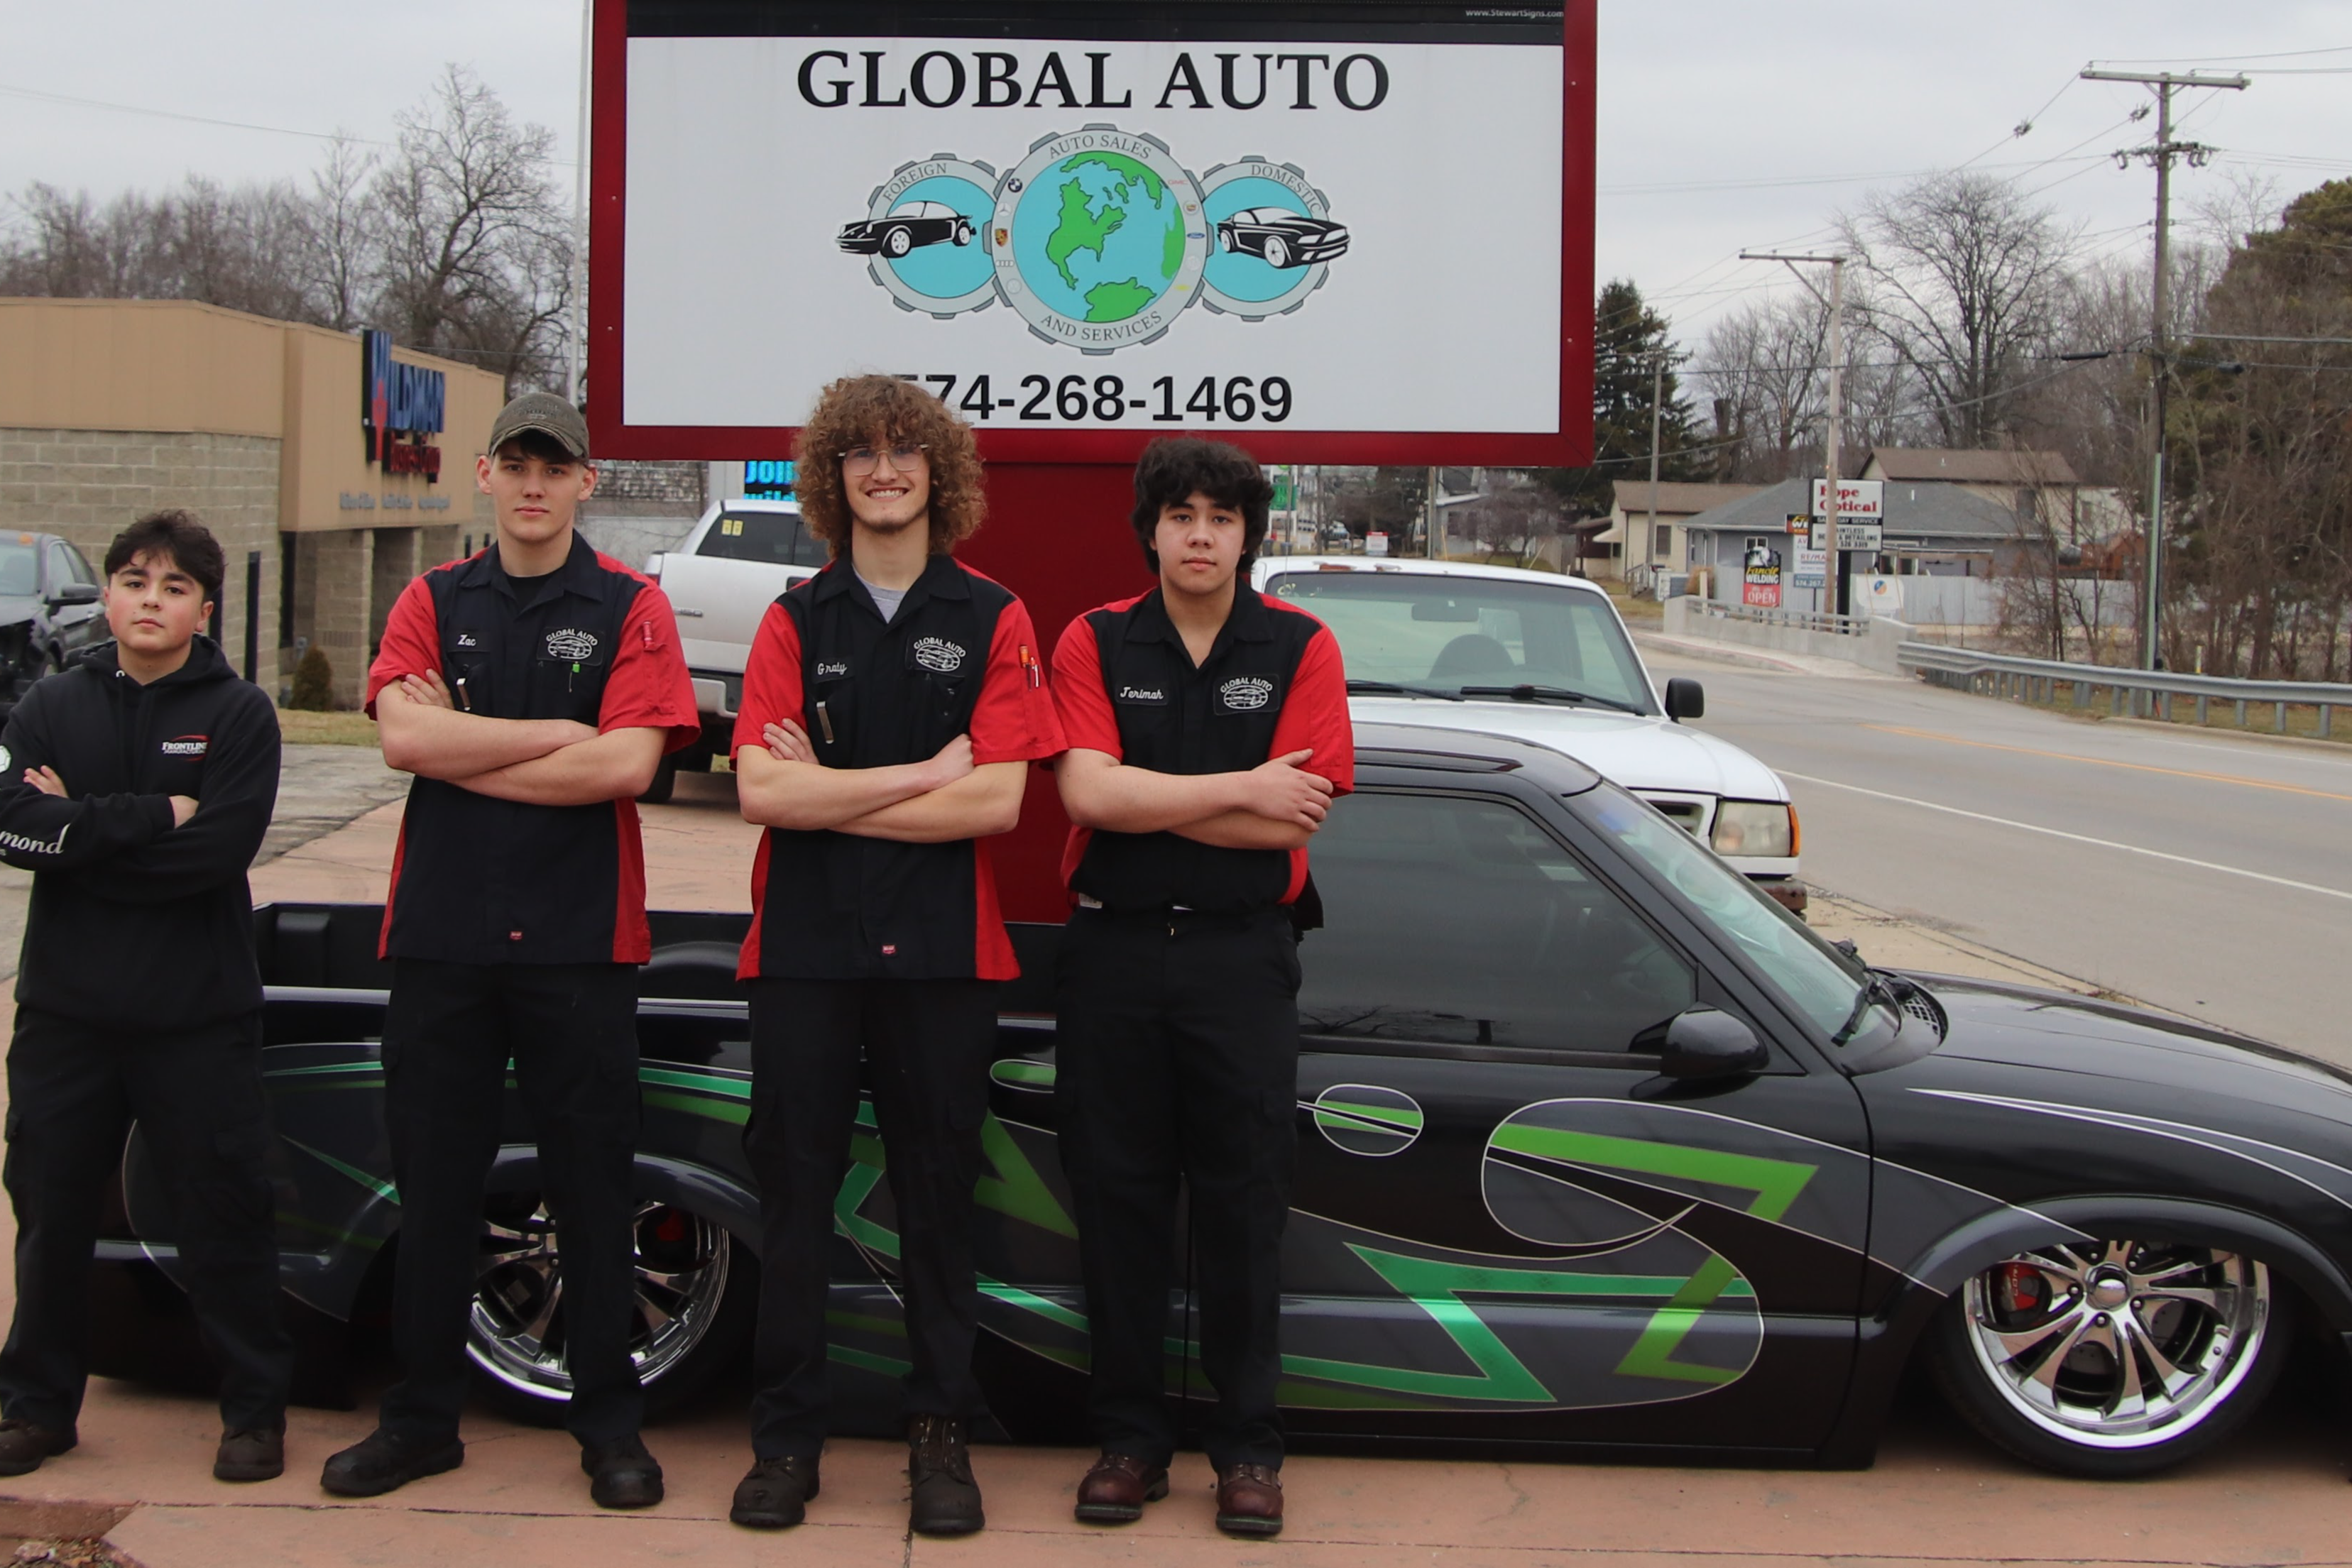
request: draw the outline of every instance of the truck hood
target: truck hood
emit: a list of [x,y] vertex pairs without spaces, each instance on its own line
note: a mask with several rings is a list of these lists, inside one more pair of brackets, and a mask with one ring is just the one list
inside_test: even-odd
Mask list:
[[1770,769],[1734,744],[1658,716],[1639,716],[1554,704],[1370,696],[1350,697],[1350,715],[1360,722],[1411,724],[1505,736],[1557,750],[1589,766],[1628,789],[1778,801],[1790,799],[1785,786]]

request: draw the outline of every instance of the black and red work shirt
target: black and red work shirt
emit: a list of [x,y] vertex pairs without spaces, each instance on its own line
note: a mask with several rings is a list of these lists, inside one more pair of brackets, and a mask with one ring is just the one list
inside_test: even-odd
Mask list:
[[[1007,589],[945,555],[934,555],[887,622],[845,558],[785,592],[767,612],[749,655],[732,749],[761,746],[763,727],[789,718],[805,731],[822,766],[861,769],[928,761],[958,735],[970,735],[976,766],[1057,756],[1064,747],[1027,610]],[[904,843],[831,831],[770,829],[764,832],[752,874],[753,922],[738,966],[740,978],[1011,978],[1020,973],[1002,915],[986,841]]]
[[[700,737],[699,718],[668,601],[656,585],[575,537],[563,566],[533,579],[508,576],[494,548],[423,573],[401,594],[389,616],[366,688],[370,714],[382,689],[407,675],[438,671],[463,710],[509,720],[570,719],[609,731],[646,727],[666,729],[665,751],[680,750]],[[465,963],[643,963],[650,957],[642,845],[635,801],[627,798],[571,807],[502,800],[422,776],[413,783],[404,811],[380,944],[381,956]]]
[[[1332,633],[1313,615],[1237,583],[1232,608],[1205,660],[1197,667],[1166,612],[1160,590],[1088,612],[1070,622],[1055,653],[1053,690],[1066,742],[1160,774],[1200,775],[1248,770],[1277,756],[1312,748],[1305,768],[1330,781],[1340,795],[1352,789],[1353,745],[1340,650]],[[1307,851],[1248,850],[1202,844],[1171,831],[1133,834],[1072,827],[1062,870],[1070,892],[1119,910],[1188,909],[1213,913],[1249,912],[1295,903],[1307,884]]]

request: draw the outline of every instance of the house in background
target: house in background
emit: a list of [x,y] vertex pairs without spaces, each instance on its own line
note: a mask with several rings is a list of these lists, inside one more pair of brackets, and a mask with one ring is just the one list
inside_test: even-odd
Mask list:
[[1682,572],[1691,561],[1686,527],[1693,517],[1758,494],[1764,486],[1737,484],[1661,482],[1655,486],[1655,512],[1652,512],[1652,486],[1644,479],[1614,481],[1612,507],[1605,528],[1593,534],[1585,557],[1587,575],[1643,585],[1654,572]]
[[1914,504],[1921,489],[1949,486],[2007,509],[2015,520],[2018,538],[2050,537],[2060,549],[2079,549],[2131,528],[2131,515],[2113,486],[2085,486],[2062,454],[2047,451],[1876,447],[1859,477],[1886,483],[1885,503],[1890,523],[1901,504]]

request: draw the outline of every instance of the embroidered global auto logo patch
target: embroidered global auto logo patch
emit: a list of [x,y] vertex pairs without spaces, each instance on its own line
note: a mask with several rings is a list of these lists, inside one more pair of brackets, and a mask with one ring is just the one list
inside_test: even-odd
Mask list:
[[545,640],[546,655],[552,660],[578,663],[593,656],[598,645],[598,639],[592,633],[575,628],[549,632]]
[[1262,709],[1272,700],[1274,683],[1265,677],[1242,676],[1229,680],[1219,687],[1220,703],[1230,711],[1247,712]]
[[200,758],[206,755],[208,748],[208,737],[201,735],[190,735],[166,739],[160,744],[160,752],[166,757],[183,758]]
[[960,670],[967,656],[967,652],[962,646],[939,637],[922,637],[914,642],[911,651],[915,662],[926,670],[940,674],[950,674]]

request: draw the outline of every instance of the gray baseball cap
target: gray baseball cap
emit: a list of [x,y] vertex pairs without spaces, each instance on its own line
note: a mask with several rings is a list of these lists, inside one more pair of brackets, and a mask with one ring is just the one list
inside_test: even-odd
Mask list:
[[532,392],[515,398],[504,407],[492,425],[487,450],[494,455],[503,444],[528,432],[538,432],[554,440],[577,461],[590,460],[589,432],[582,413],[562,397],[547,392]]

